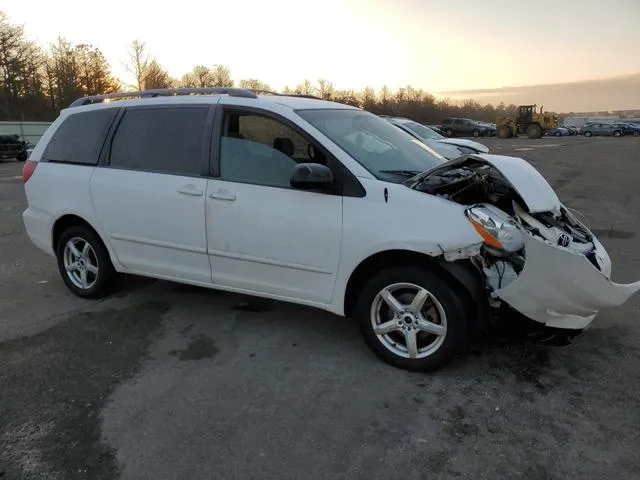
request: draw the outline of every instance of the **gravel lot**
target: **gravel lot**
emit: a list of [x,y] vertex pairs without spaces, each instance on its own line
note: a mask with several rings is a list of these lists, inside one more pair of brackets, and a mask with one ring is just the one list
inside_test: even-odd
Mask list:
[[[118,292],[104,302],[84,301],[67,293],[52,260],[29,243],[20,220],[25,201],[18,162],[0,162],[0,479],[226,479],[425,478],[627,479],[640,477],[640,337],[638,330],[640,295],[619,309],[602,311],[593,327],[567,347],[555,348],[514,341],[487,341],[443,371],[430,375],[411,374],[382,364],[365,348],[354,323],[322,312],[279,303],[249,302],[239,296],[128,277]],[[629,281],[640,279],[640,138],[484,139],[494,152],[527,157],[549,179],[565,203],[583,212],[605,243],[614,264],[614,280]]]

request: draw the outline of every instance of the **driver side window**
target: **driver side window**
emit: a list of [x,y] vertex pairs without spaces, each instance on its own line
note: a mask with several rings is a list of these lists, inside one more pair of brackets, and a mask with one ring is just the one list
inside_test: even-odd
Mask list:
[[311,148],[308,141],[288,125],[266,116],[250,113],[226,112],[224,119],[220,149],[220,178],[223,180],[284,188],[290,188],[290,177],[296,164],[312,162],[326,164],[326,161],[318,149]]

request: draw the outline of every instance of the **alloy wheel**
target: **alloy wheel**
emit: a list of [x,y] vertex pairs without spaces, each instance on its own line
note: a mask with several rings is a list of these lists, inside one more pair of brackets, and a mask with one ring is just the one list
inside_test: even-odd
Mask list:
[[374,333],[382,345],[395,355],[405,358],[418,359],[430,356],[440,348],[446,338],[447,330],[447,319],[443,306],[429,291],[418,285],[411,283],[395,283],[384,288],[376,295],[371,305],[370,318]]
[[70,281],[78,288],[84,290],[88,290],[94,286],[98,278],[99,268],[97,256],[92,246],[84,239],[80,237],[72,237],[65,245],[63,255],[63,260],[66,273]]

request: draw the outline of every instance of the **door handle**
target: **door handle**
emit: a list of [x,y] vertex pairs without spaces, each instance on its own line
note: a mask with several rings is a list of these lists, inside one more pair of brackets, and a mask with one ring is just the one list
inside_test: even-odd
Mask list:
[[184,187],[184,188],[177,189],[179,193],[184,195],[193,196],[201,196],[203,195],[203,191],[195,188]]
[[209,197],[213,199],[227,201],[234,201],[236,200],[236,196],[232,194],[227,191],[220,191],[213,193],[209,194]]

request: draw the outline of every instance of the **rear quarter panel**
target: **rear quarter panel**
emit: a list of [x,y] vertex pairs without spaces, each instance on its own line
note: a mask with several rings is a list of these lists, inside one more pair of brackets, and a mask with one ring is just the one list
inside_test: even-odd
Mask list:
[[28,207],[23,216],[27,230],[35,244],[53,256],[53,226],[58,219],[68,214],[77,215],[91,225],[105,241],[104,236],[94,211],[90,191],[90,180],[95,168],[94,166],[64,164],[49,162],[38,162],[35,172],[25,186],[25,190],[28,202]]

